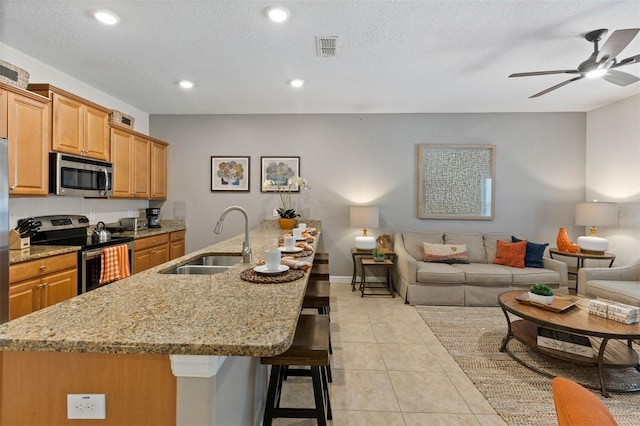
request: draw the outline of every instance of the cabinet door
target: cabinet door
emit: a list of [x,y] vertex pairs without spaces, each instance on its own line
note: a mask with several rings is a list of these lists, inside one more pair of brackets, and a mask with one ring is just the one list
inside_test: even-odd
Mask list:
[[167,195],[167,179],[166,175],[167,169],[167,146],[152,141],[151,146],[151,182],[150,180],[151,192],[150,197],[153,199],[166,199]]
[[134,196],[137,198],[150,198],[150,140],[135,136],[133,137],[133,162],[134,166],[133,183]]
[[133,195],[132,184],[133,162],[132,164],[133,154],[133,145],[132,141],[133,137],[128,133],[119,129],[111,128],[111,160],[113,164],[113,178],[112,187],[113,191],[112,196],[115,198],[131,198]]
[[42,278],[43,289],[45,293],[44,301],[42,308],[58,303],[71,298],[77,295],[77,271],[76,269],[48,275]]
[[84,155],[84,121],[83,117],[84,111],[83,104],[73,99],[69,98],[57,93],[53,93],[52,99],[53,117],[53,131],[52,142],[53,150],[78,155]]
[[185,244],[184,240],[180,240],[178,241],[172,242],[170,248],[170,260],[172,260],[185,255]]
[[39,309],[40,305],[40,279],[36,278],[37,279],[28,280],[15,284],[11,284],[9,291],[9,320],[11,320],[26,315]]
[[48,195],[48,157],[50,136],[49,119],[49,105],[14,93],[8,92],[8,117],[9,161],[9,181],[10,195]]
[[168,243],[155,247],[152,251],[153,255],[152,262],[152,266],[157,266],[161,264],[165,263],[169,261],[170,251],[170,247]]
[[138,273],[148,269],[152,267],[152,254],[153,248],[143,250],[134,252],[134,273]]
[[84,124],[84,152],[86,156],[93,158],[109,161],[110,157],[109,134],[108,117],[108,113],[98,109],[87,106],[85,107]]
[[7,101],[8,93],[5,89],[0,89],[0,138],[6,138],[8,130],[7,127],[7,113],[8,115],[7,106]]

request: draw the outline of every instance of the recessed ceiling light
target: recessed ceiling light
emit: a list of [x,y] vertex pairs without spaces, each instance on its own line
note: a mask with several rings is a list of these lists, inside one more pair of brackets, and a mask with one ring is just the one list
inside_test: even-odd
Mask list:
[[280,6],[275,6],[267,9],[267,16],[273,21],[279,23],[286,21],[289,18],[290,14],[289,10],[287,8]]
[[180,86],[181,87],[187,89],[193,88],[194,84],[194,83],[188,80],[183,80],[178,83]]
[[94,17],[99,21],[107,25],[113,25],[117,24],[120,20],[120,19],[117,15],[112,12],[105,10],[101,10],[94,12]]
[[293,87],[298,88],[303,86],[304,84],[304,80],[300,79],[294,79],[289,82],[289,84]]

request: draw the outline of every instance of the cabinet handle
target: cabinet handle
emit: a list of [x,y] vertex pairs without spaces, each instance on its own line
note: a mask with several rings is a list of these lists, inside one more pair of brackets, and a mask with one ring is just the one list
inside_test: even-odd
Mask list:
[[44,271],[46,269],[46,265],[41,265],[39,269],[41,270],[39,271]]
[[48,286],[48,282],[45,282],[40,285],[43,287],[47,287]]
[[12,186],[8,189],[12,190],[15,190],[17,187],[15,184],[14,186]]

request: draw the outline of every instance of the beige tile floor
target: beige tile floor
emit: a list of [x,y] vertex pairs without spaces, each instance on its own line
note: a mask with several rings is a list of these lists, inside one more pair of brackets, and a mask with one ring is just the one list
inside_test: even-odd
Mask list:
[[[330,396],[333,409],[333,425],[409,425],[497,426],[505,424],[439,342],[414,308],[404,304],[400,298],[366,296],[362,299],[358,292],[352,292],[350,284],[331,284],[331,331],[333,350],[331,358],[333,382],[330,386]],[[306,378],[290,377],[283,387],[282,406],[313,407],[311,385]],[[316,425],[316,420],[300,419],[276,419],[273,425]]]

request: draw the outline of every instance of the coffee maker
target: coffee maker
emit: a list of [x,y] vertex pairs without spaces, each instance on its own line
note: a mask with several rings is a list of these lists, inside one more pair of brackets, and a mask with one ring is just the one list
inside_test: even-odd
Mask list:
[[159,216],[160,214],[160,208],[147,208],[146,210],[146,214],[147,218],[148,228],[161,228]]

